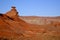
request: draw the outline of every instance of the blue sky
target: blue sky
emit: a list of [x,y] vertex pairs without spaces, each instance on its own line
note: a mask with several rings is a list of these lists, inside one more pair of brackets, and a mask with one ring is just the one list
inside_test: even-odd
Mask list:
[[5,13],[11,9],[11,6],[15,6],[17,10],[19,13],[19,15],[24,16],[60,16],[60,0],[3,0],[5,1],[1,0],[0,1],[0,13]]

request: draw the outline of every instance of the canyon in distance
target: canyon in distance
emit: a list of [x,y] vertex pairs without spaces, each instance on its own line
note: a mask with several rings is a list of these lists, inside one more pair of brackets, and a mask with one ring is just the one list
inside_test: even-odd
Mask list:
[[10,11],[9,11],[4,14],[1,14],[0,12],[0,40],[60,40],[60,16],[54,17],[48,17],[34,16],[19,16],[18,13],[20,12],[17,12],[16,8],[13,6]]

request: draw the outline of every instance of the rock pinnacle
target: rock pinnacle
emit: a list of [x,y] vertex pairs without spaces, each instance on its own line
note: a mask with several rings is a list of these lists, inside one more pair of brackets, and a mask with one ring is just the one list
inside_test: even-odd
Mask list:
[[16,11],[16,7],[12,6],[10,11],[9,11],[5,14],[10,17],[17,16],[18,14],[17,9]]

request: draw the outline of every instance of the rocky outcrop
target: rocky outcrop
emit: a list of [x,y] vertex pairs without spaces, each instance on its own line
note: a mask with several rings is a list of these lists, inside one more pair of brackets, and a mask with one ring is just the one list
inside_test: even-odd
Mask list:
[[13,8],[5,14],[0,14],[0,37],[1,39],[0,40],[4,40],[4,37],[7,39],[5,40],[9,39],[7,40],[12,40],[10,39],[15,40],[13,39],[19,40],[19,38],[23,36],[24,30],[27,30],[27,27],[29,27],[29,24],[24,21],[17,16],[19,16],[17,10],[16,11],[15,7],[11,7]]
[[10,11],[9,11],[5,14],[10,17],[18,16],[18,11],[17,13],[16,7],[12,6]]
[[[46,24],[47,23],[49,22],[50,18],[42,18],[42,17],[39,18],[38,16],[36,19],[35,17],[24,17],[24,16],[22,17],[21,16],[19,17],[18,13],[15,7],[12,7],[12,9],[5,14],[0,14],[0,40],[60,40],[60,22],[59,21],[57,22],[57,21],[54,21],[56,18],[54,18],[54,20],[52,20],[51,24]],[[46,21],[46,19],[49,21]],[[30,22],[29,20],[31,20]],[[41,24],[43,24],[42,26]],[[60,20],[60,19],[58,18]],[[39,21],[37,22],[37,21]],[[38,23],[38,22],[40,22]],[[43,22],[43,23],[42,23]],[[39,25],[38,24],[39,24]],[[45,24],[45,25],[44,25]]]

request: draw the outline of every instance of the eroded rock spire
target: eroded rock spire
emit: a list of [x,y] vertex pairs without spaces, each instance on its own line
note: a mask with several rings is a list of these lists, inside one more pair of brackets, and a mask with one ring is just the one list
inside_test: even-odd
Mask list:
[[18,16],[18,11],[17,13],[16,7],[12,6],[10,11],[9,11],[5,14],[10,17],[17,16]]

